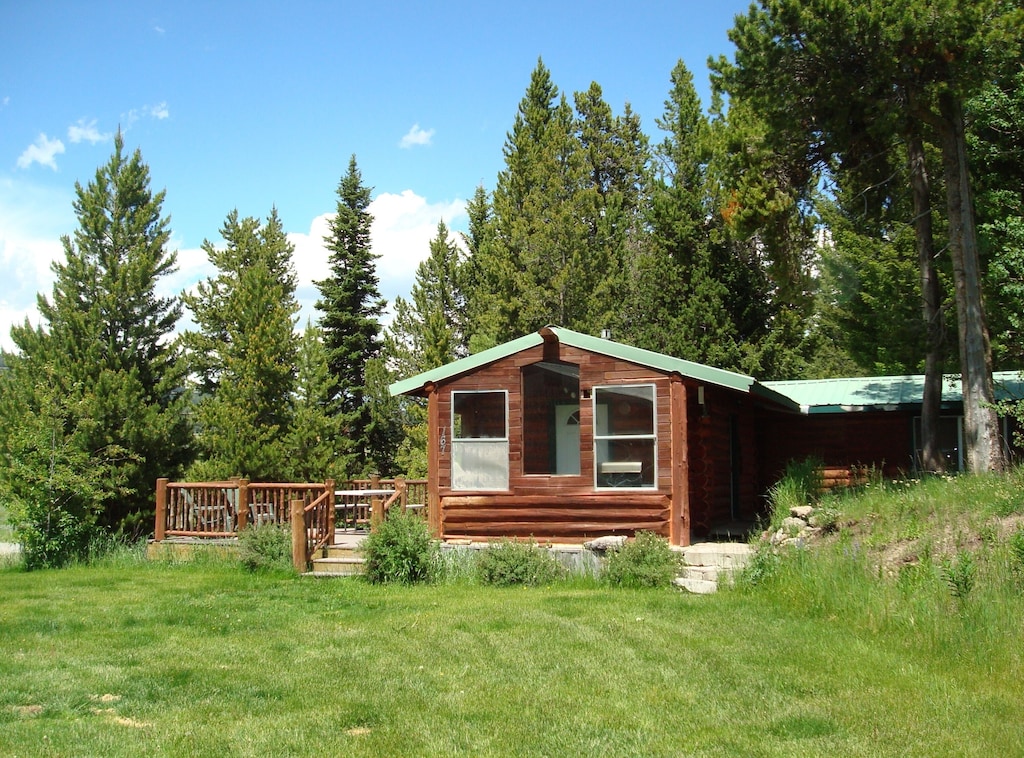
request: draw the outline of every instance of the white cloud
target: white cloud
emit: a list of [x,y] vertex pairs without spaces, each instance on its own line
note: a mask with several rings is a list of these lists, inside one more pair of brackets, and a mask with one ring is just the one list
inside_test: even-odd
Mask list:
[[423,130],[418,123],[413,125],[407,134],[403,136],[399,144],[400,148],[410,148],[416,146],[421,146],[430,145],[433,137],[435,133],[435,129]]
[[169,118],[170,114],[166,100],[155,105],[146,105],[139,108],[134,108],[123,114],[121,119],[124,129],[126,130],[133,126],[136,122],[143,118],[154,118],[158,120],[163,120]]
[[[26,316],[36,325],[39,318],[35,303],[39,291],[49,295],[53,282],[50,263],[63,257],[59,235],[72,232],[76,224],[69,196],[40,197],[36,190],[0,178],[0,271],[4,272],[5,286],[0,292],[0,348],[13,349],[9,334],[11,324],[23,322]],[[465,202],[457,199],[449,202],[429,203],[410,189],[397,194],[385,193],[374,199],[368,209],[374,220],[371,229],[372,251],[379,256],[376,263],[381,295],[392,305],[396,296],[408,297],[418,264],[429,256],[429,244],[436,234],[438,222],[442,220],[452,229],[465,217]],[[308,319],[315,323],[319,315],[314,306],[320,294],[314,283],[329,277],[328,252],[322,240],[328,233],[333,212],[313,217],[307,232],[290,232],[287,236],[295,247],[294,260],[298,280],[297,297],[301,307],[298,326],[303,329]],[[202,248],[182,248],[172,239],[170,249],[177,249],[178,272],[159,281],[157,289],[160,296],[176,296],[216,273]],[[187,309],[178,329],[191,328]],[[41,208],[50,209],[50,216],[42,215]]]
[[5,108],[10,102],[10,98],[9,96],[5,96],[2,100],[2,104]]
[[56,156],[65,152],[65,146],[60,139],[50,140],[45,133],[41,133],[35,142],[27,148],[17,160],[18,168],[26,169],[35,162],[57,171]]
[[72,144],[76,144],[83,141],[87,141],[94,145],[100,142],[105,142],[111,139],[111,133],[100,133],[96,126],[97,122],[95,119],[87,123],[83,117],[75,124],[68,128],[68,138]]
[[0,290],[0,348],[11,350],[15,347],[10,338],[10,326],[23,324],[27,317],[33,325],[38,325],[37,294],[42,293],[49,297],[54,277],[50,267],[52,262],[64,258],[60,235],[69,231],[74,218],[70,197],[63,192],[43,188],[27,182],[0,177],[0,271],[3,277],[3,286]]
[[[460,200],[430,204],[411,190],[406,190],[399,194],[383,193],[371,202],[368,211],[374,218],[371,228],[371,248],[378,257],[376,264],[380,293],[391,304],[397,295],[408,297],[418,264],[428,257],[430,240],[436,235],[438,221],[443,219],[448,226],[465,215],[465,202]],[[334,213],[319,215],[311,221],[309,233],[289,233],[288,238],[295,246],[294,260],[299,281],[297,295],[301,306],[299,326],[304,326],[308,317],[315,322],[318,315],[313,307],[320,294],[313,282],[329,277],[328,252],[322,240],[329,233],[329,224]]]
[[156,24],[153,28],[154,31],[161,36],[164,35],[166,30],[162,27]]

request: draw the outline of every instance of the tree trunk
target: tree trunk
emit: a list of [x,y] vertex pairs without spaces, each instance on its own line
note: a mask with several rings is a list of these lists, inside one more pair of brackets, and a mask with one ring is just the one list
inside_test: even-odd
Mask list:
[[941,140],[948,209],[950,246],[952,260],[958,317],[958,332],[963,393],[964,425],[968,470],[973,473],[1005,470],[1005,462],[999,438],[998,418],[993,406],[994,398],[991,351],[982,298],[980,263],[969,177],[962,104],[947,92],[940,97],[939,105],[942,119]]
[[942,380],[945,346],[945,333],[938,279],[934,264],[934,246],[930,197],[930,183],[926,165],[924,147],[919,134],[908,135],[908,160],[913,199],[915,235],[918,258],[922,299],[922,313],[926,331],[926,357],[921,420],[922,452],[919,464],[925,471],[942,472],[946,467],[939,440],[939,424],[941,408]]

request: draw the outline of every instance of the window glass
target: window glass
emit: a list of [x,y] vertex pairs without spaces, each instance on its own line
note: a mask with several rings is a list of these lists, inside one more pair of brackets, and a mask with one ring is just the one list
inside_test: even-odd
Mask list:
[[595,474],[597,487],[654,487],[656,482],[656,448],[655,389],[653,385],[594,387],[595,449]]
[[470,490],[483,489],[508,489],[508,456],[507,393],[503,391],[487,391],[483,392],[454,392],[452,402],[452,489]]
[[545,361],[522,367],[523,425],[523,471],[527,474],[580,475],[579,388],[579,365]]

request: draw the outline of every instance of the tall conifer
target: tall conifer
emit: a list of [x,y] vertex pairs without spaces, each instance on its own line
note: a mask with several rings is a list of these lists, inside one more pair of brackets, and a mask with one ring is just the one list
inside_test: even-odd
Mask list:
[[316,305],[323,315],[320,322],[330,370],[337,382],[334,400],[344,443],[340,453],[348,463],[350,475],[368,473],[373,466],[370,451],[370,409],[366,403],[367,382],[366,369],[368,361],[379,356],[382,345],[379,320],[387,303],[380,295],[375,263],[377,256],[371,250],[370,232],[373,219],[368,210],[371,198],[371,188],[364,186],[354,154],[337,190],[336,212],[329,225],[329,233],[324,239],[329,255],[330,276],[316,283],[321,295]]
[[194,476],[214,480],[238,475],[261,481],[280,481],[288,475],[290,464],[286,443],[293,421],[293,398],[298,340],[294,330],[299,307],[295,297],[296,277],[292,261],[293,247],[286,237],[275,208],[264,225],[252,217],[240,219],[236,210],[229,214],[222,228],[223,248],[204,240],[203,249],[218,272],[184,297],[198,329],[183,335],[193,375],[197,377],[200,400],[197,410],[198,442],[203,458]]

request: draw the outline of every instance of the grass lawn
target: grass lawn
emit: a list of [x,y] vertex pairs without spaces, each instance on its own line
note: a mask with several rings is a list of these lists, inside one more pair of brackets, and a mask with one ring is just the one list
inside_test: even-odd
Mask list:
[[837,617],[802,604],[782,605],[771,592],[734,591],[696,598],[674,591],[628,591],[569,585],[538,589],[504,589],[459,585],[379,588],[357,580],[316,581],[283,575],[249,574],[230,564],[127,564],[32,572],[0,571],[0,754],[42,756],[603,755],[677,756],[798,755],[1024,755],[1024,637],[950,651],[949,647],[909,625]]

